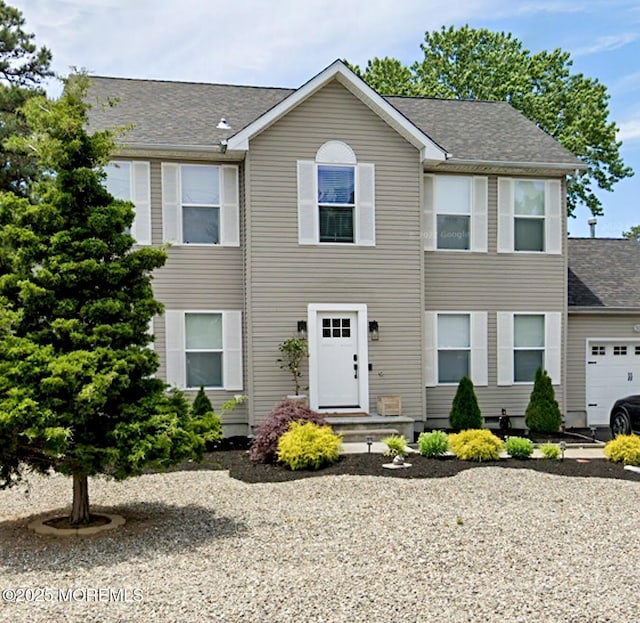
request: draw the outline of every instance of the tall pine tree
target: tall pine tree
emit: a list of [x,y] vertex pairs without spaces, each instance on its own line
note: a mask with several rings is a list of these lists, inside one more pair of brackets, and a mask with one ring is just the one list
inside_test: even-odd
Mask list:
[[116,200],[105,190],[103,169],[115,144],[112,132],[87,133],[86,75],[67,80],[63,94],[56,102],[42,97],[30,98],[23,112],[31,130],[30,136],[13,140],[12,148],[32,150],[49,175],[40,184],[33,203],[8,192],[0,196],[0,486],[7,486],[19,479],[25,466],[43,473],[60,472],[73,478],[72,526],[90,522],[88,476],[102,473],[121,479],[140,473],[145,464],[168,465],[202,453],[208,424],[192,414],[183,396],[177,392],[167,393],[164,383],[153,376],[158,367],[158,357],[150,345],[149,322],[154,315],[162,313],[162,306],[153,296],[151,274],[167,260],[164,251],[152,247],[136,248],[127,230],[135,217],[130,203]]

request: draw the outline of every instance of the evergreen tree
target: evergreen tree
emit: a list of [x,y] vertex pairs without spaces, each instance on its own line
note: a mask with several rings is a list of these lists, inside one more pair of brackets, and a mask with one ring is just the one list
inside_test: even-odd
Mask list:
[[540,367],[536,370],[534,386],[530,396],[530,400],[525,412],[525,424],[532,432],[553,433],[559,430],[561,423],[561,415],[558,403],[555,398],[555,394],[551,379],[545,370]]
[[51,174],[40,182],[34,203],[10,193],[0,195],[0,479],[0,488],[19,480],[25,466],[47,474],[53,470],[73,477],[73,502],[70,522],[74,525],[90,522],[88,476],[102,473],[121,479],[140,473],[146,464],[169,465],[202,454],[207,430],[206,418],[193,417],[184,396],[177,391],[167,394],[165,383],[153,376],[158,367],[158,356],[150,347],[149,320],[164,309],[152,294],[151,273],[166,262],[165,251],[148,247],[133,249],[133,238],[126,232],[134,217],[131,203],[116,200],[105,190],[103,169],[115,144],[113,132],[87,133],[86,75],[67,80],[63,94],[57,102],[41,97],[30,98],[23,111],[32,133],[25,139],[15,138],[12,147],[34,149],[41,167]]
[[471,429],[481,429],[483,423],[480,409],[471,379],[465,376],[461,380],[458,386],[452,405],[449,417],[450,427],[456,431]]
[[43,80],[53,75],[50,69],[51,53],[46,47],[37,48],[33,41],[34,35],[28,33],[23,29],[25,22],[21,12],[0,0],[0,191],[12,191],[25,196],[37,173],[37,162],[31,153],[17,151],[6,147],[5,142],[9,137],[16,135],[24,135],[29,131],[26,122],[20,110],[29,98],[43,94],[40,85]]

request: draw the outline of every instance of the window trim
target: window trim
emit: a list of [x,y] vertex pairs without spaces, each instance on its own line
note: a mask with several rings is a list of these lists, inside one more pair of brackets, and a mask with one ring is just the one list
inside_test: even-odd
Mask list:
[[[221,234],[222,200],[222,173],[220,165],[200,163],[180,163],[178,167],[179,174],[178,177],[178,194],[180,213],[180,237],[182,246],[195,247],[216,247],[221,246]],[[219,191],[218,204],[200,204],[184,203],[182,198],[183,184],[183,171],[184,167],[210,168],[216,170],[218,178],[218,185]],[[208,243],[198,242],[192,243],[184,240],[184,208],[201,208],[205,209],[218,208],[218,243]]]
[[[498,230],[497,243],[497,253],[504,253],[538,256],[545,255],[562,255],[564,247],[564,217],[563,213],[562,184],[561,180],[552,178],[499,177],[497,181]],[[538,182],[544,182],[544,217],[520,215],[515,215],[515,185],[517,181]],[[543,226],[544,251],[515,250],[515,218],[530,219],[544,219]]]
[[[513,370],[512,383],[514,386],[525,385],[534,385],[535,378],[531,381],[515,381],[515,364],[516,352],[527,351],[542,352],[542,366],[545,370],[545,366],[547,347],[547,319],[545,313],[527,312],[514,312],[513,317],[513,346],[512,350],[513,354]],[[522,347],[516,346],[516,325],[515,321],[516,317],[542,317],[543,323],[543,337],[544,343],[543,347]]]
[[[321,203],[319,197],[317,202],[318,216],[318,244],[323,245],[327,244],[340,246],[356,244],[358,236],[357,231],[356,212],[358,203],[357,164],[351,164],[335,163],[331,164],[316,162],[316,183],[319,184],[320,167],[329,167],[349,169],[353,170],[354,188],[354,199],[353,203]],[[350,208],[352,221],[352,241],[325,241],[321,240],[321,214],[322,208]]]
[[519,315],[544,315],[545,339],[545,346],[543,358],[543,367],[549,375],[554,386],[562,385],[562,374],[563,327],[566,332],[566,315],[563,311],[518,310],[504,312],[500,311],[496,312],[497,366],[497,386],[532,386],[533,382],[515,382],[514,357],[514,316]]
[[[326,247],[372,247],[376,245],[375,200],[375,167],[374,163],[358,162],[352,148],[344,142],[332,140],[321,145],[314,160],[297,160],[298,244]],[[354,242],[320,242],[320,204],[318,200],[318,166],[352,166],[354,170],[354,193],[353,220]]]
[[[175,246],[186,247],[216,248],[221,247],[240,247],[239,210],[239,167],[234,165],[211,163],[161,162],[162,201],[162,218],[163,240]],[[220,195],[219,199],[220,203],[219,207],[218,238],[218,243],[185,243],[183,235],[182,173],[182,166],[206,166],[218,169]],[[191,208],[191,203],[186,205]]]
[[187,309],[183,310],[167,309],[164,313],[165,347],[165,376],[168,384],[177,386],[180,390],[192,391],[200,388],[191,388],[186,386],[186,314],[222,314],[222,323],[223,354],[222,361],[222,387],[206,387],[212,391],[243,391],[243,329],[242,312],[238,310],[202,309]]
[[452,310],[424,311],[424,334],[423,367],[425,387],[439,387],[454,386],[458,383],[438,383],[438,315],[450,314],[455,315],[469,315],[470,327],[470,345],[469,376],[475,386],[488,386],[488,311]]
[[[422,227],[423,247],[424,251],[466,253],[488,253],[488,176],[461,175],[423,174],[422,199],[423,206],[422,215]],[[437,219],[438,215],[449,215],[453,213],[439,211],[436,202],[438,179],[445,177],[470,179],[469,220],[469,249],[454,249],[438,248],[438,234]]]
[[[147,246],[152,244],[151,206],[150,185],[150,162],[138,160],[114,159],[108,162],[107,166],[111,164],[118,166],[126,164],[129,168],[129,199],[124,199],[114,196],[114,198],[131,202],[134,207],[134,218],[130,230],[130,234],[134,239],[136,245]],[[106,166],[102,169],[106,172]]]

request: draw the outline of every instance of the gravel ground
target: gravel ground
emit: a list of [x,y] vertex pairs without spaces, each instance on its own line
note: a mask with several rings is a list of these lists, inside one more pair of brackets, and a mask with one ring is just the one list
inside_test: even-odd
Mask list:
[[122,484],[96,479],[90,485],[93,506],[127,515],[125,527],[91,537],[58,538],[32,535],[25,527],[30,518],[64,506],[71,493],[70,482],[62,476],[32,477],[29,496],[21,488],[0,492],[0,618],[1,622],[189,622],[210,621],[271,623],[367,621],[371,623],[532,621],[562,623],[639,622],[638,591],[640,584],[640,482],[559,476],[526,469],[470,468],[452,477],[435,479],[399,479],[368,476],[328,475],[288,482],[248,484],[232,478],[224,471],[188,471],[145,475]]

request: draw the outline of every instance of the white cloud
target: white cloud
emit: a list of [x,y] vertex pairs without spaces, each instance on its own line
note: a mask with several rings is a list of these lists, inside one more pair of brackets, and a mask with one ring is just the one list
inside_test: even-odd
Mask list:
[[627,121],[620,123],[619,126],[617,139],[626,142],[634,142],[640,140],[640,113],[638,116]]
[[616,50],[636,41],[640,38],[640,34],[629,32],[616,35],[604,36],[596,38],[592,44],[574,50],[573,55],[576,57]]

